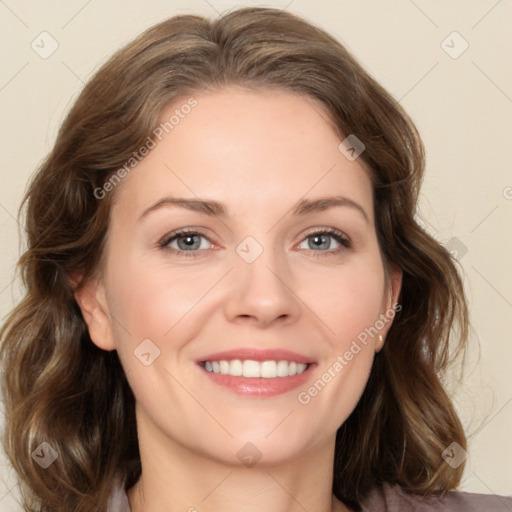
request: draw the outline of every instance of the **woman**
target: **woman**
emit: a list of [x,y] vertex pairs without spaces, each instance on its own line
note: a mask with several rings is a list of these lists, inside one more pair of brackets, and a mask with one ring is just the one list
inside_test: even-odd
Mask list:
[[462,478],[466,440],[461,423],[439,379],[451,359],[464,350],[468,321],[462,282],[450,254],[417,225],[414,215],[424,165],[422,144],[410,119],[339,43],[319,29],[284,11],[257,8],[237,10],[212,22],[196,16],[176,16],[152,28],[114,55],[87,84],[61,127],[55,146],[34,178],[26,195],[28,248],[19,261],[28,293],[8,319],[2,333],[6,419],[5,448],[23,484],[26,511],[213,511],[510,510],[512,499],[453,492]]

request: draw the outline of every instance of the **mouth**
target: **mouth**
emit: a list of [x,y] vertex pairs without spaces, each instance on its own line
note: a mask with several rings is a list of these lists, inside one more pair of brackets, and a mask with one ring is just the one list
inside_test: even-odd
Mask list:
[[288,351],[280,350],[240,349],[239,350],[208,355],[196,362],[203,374],[211,379],[217,384],[237,394],[247,396],[269,397],[288,392],[305,383],[310,376],[312,369],[316,366],[316,362],[305,356]]
[[299,363],[295,361],[279,360],[268,360],[261,362],[249,359],[243,360],[238,359],[230,360],[223,359],[219,361],[206,361],[199,363],[207,371],[222,375],[229,375],[234,377],[255,378],[284,378],[302,374],[311,365],[308,363]]

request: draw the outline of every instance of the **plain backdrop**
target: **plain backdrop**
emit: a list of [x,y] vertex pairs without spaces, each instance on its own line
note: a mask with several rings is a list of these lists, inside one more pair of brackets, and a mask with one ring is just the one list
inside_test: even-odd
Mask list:
[[[29,178],[52,146],[60,122],[91,73],[117,49],[150,26],[178,13],[195,13],[213,17],[224,10],[239,6],[267,5],[284,8],[305,17],[333,34],[358,58],[365,68],[402,104],[418,126],[427,150],[427,169],[418,217],[429,233],[452,250],[463,267],[470,302],[473,330],[468,361],[461,383],[452,377],[450,387],[469,436],[468,462],[461,490],[512,495],[512,339],[511,335],[512,301],[512,176],[510,158],[512,127],[512,3],[508,0],[449,1],[401,0],[392,1],[278,0],[265,4],[251,1],[207,0],[116,0],[26,1],[4,0],[0,2],[0,44],[2,48],[0,70],[1,145],[0,230],[0,314],[3,319],[22,294],[18,281],[13,279],[14,266],[22,247],[16,213]],[[20,511],[14,476],[4,458],[0,460],[0,512]]]

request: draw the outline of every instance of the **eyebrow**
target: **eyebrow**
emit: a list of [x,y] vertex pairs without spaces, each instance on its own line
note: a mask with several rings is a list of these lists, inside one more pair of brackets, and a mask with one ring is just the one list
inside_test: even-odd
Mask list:
[[[227,215],[227,211],[224,205],[220,202],[213,200],[193,199],[189,198],[171,197],[164,197],[145,209],[138,219],[139,221],[146,217],[152,212],[156,211],[164,207],[176,207],[181,208],[215,217],[225,218]],[[367,223],[370,223],[369,217],[363,207],[351,199],[341,196],[328,196],[315,199],[302,199],[294,205],[293,215],[304,215],[337,207],[349,207],[360,213],[364,218]]]

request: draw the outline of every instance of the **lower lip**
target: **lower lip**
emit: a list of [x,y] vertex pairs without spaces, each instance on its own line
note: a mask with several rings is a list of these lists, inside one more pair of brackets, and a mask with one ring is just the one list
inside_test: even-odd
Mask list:
[[312,369],[316,365],[312,363],[308,367],[302,374],[287,377],[265,378],[247,378],[209,372],[200,365],[200,369],[217,384],[224,387],[237,394],[245,396],[270,397],[282,394],[290,391],[304,384],[309,379]]

